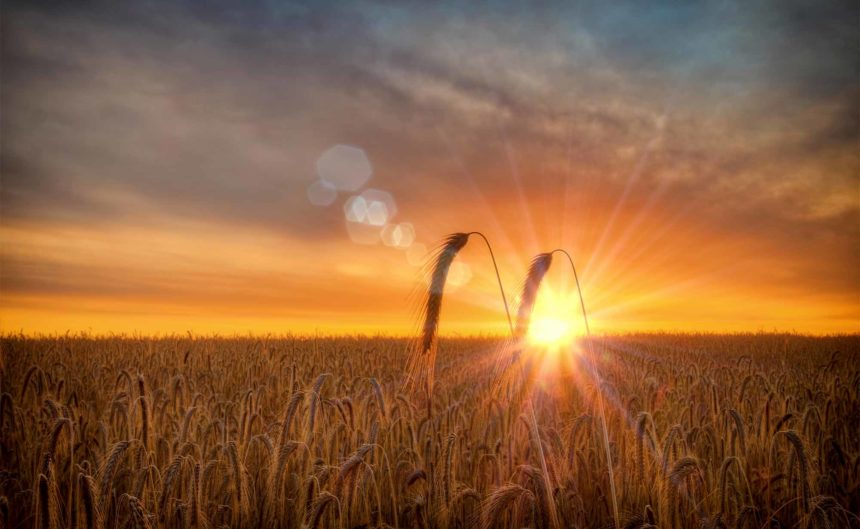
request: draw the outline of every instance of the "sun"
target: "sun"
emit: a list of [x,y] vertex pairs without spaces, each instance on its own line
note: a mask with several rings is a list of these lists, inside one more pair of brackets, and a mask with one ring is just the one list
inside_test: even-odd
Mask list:
[[569,321],[550,317],[538,319],[532,319],[527,337],[529,342],[536,345],[550,346],[561,345],[568,343],[573,339],[574,335],[573,328]]
[[572,295],[550,289],[546,289],[539,294],[531,316],[527,338],[528,342],[534,345],[546,347],[561,347],[569,344],[585,334],[579,310],[579,300]]

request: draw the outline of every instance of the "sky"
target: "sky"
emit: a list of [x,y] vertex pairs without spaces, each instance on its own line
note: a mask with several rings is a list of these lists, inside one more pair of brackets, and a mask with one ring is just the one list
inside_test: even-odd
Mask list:
[[[466,2],[151,2],[2,2],[0,193],[0,331],[34,333],[412,333],[426,280],[427,256],[449,232],[480,231],[491,241],[511,305],[533,255],[563,247],[575,260],[592,329],[598,332],[666,331],[860,333],[860,6],[855,2]],[[487,252],[474,237],[458,258],[445,293],[442,334],[504,333],[508,327]],[[538,301],[567,318],[579,318],[570,268],[555,260]]]

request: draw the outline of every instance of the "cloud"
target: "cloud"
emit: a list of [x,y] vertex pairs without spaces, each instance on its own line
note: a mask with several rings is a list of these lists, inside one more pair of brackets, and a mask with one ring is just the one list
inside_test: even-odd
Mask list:
[[[825,296],[858,295],[860,256],[860,93],[856,85],[857,5],[836,1],[810,9],[803,3],[679,5],[675,3],[548,3],[526,9],[510,2],[494,2],[492,8],[444,4],[250,2],[241,4],[152,3],[129,5],[58,3],[6,3],[3,16],[2,227],[46,234],[67,226],[97,235],[105,224],[146,229],[138,244],[187,231],[190,223],[233,235],[262,232],[288,238],[297,252],[319,245],[349,246],[339,203],[324,209],[308,203],[304,190],[314,181],[316,159],[335,143],[363,147],[374,169],[370,185],[393,193],[402,219],[412,222],[425,243],[466,225],[482,225],[513,254],[528,256],[549,244],[578,246],[601,276],[646,283],[654,268],[634,263],[627,273],[617,264],[626,254],[652,257],[692,279],[710,273],[679,244],[698,242],[698,251],[756,265],[735,277],[749,294],[765,282],[785,297],[799,288]],[[24,261],[7,245],[3,281],[18,294],[67,292],[47,247]],[[100,252],[97,262],[67,267],[76,294],[107,295],[97,280],[112,259]],[[298,267],[284,286],[303,281]]]

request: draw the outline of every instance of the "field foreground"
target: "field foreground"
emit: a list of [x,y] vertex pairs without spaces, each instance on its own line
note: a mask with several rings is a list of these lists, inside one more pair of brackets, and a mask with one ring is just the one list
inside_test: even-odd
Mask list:
[[0,365],[0,527],[339,527],[535,527],[612,527],[614,509],[597,396],[602,396],[621,523],[626,528],[759,527],[860,527],[860,337],[648,335],[594,340],[599,385],[580,348],[562,353],[523,351],[519,368],[500,369],[501,343],[490,340],[441,340],[430,419],[424,396],[404,390],[408,341],[384,338],[272,339],[3,338]]

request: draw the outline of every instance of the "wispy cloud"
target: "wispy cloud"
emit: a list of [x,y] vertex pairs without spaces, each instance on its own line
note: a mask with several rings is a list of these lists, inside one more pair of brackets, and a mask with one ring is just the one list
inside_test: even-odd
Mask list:
[[[354,246],[344,229],[343,194],[329,208],[310,205],[304,191],[315,178],[315,160],[335,143],[360,146],[374,167],[370,185],[391,192],[400,207],[397,219],[411,222],[425,245],[458,228],[483,228],[502,248],[512,282],[531,254],[555,246],[571,247],[586,261],[592,295],[617,321],[658,320],[664,327],[742,328],[756,309],[773,311],[767,327],[821,330],[860,329],[860,96],[856,50],[860,7],[838,1],[810,8],[804,2],[726,3],[698,6],[673,3],[549,3],[528,9],[507,1],[484,7],[437,4],[246,3],[192,4],[10,3],[3,6],[2,157],[0,274],[4,325],[38,327],[37,311],[75,311],[59,301],[71,297],[83,308],[120,300],[130,317],[147,303],[191,307],[169,320],[200,325],[224,307],[275,326],[336,319],[340,329],[376,313],[400,332],[410,327],[407,298],[418,274],[396,250]],[[656,315],[622,308],[670,291],[676,300]],[[476,318],[452,308],[468,330],[493,315],[483,306]],[[707,293],[722,300],[719,315],[695,307]],[[382,267],[401,270],[383,281],[372,273]],[[386,292],[374,301],[366,296],[372,287]],[[774,308],[793,303],[794,317]]]

